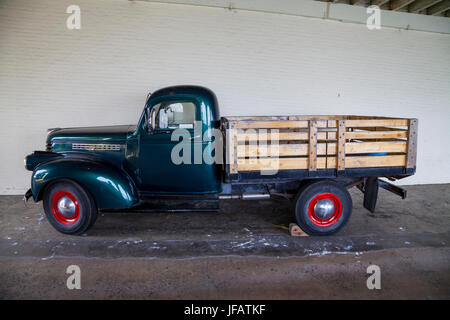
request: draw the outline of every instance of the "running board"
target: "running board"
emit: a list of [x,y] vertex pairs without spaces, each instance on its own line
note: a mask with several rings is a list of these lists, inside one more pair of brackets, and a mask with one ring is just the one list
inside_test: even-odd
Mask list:
[[125,211],[140,212],[217,212],[219,209],[219,198],[215,195],[154,195],[142,197],[139,204]]

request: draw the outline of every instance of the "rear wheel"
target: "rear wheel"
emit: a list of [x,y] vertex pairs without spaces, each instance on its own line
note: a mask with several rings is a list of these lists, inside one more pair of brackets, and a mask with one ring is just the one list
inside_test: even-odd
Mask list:
[[94,200],[90,194],[76,182],[69,180],[60,180],[51,184],[45,189],[43,199],[44,210],[49,221],[56,230],[66,234],[80,234],[88,230],[94,223],[98,215],[98,210]]
[[302,230],[311,235],[328,235],[336,233],[346,224],[350,217],[352,210],[352,200],[350,195],[345,187],[332,180],[320,180],[306,185],[300,190],[295,199],[295,214],[297,222]]

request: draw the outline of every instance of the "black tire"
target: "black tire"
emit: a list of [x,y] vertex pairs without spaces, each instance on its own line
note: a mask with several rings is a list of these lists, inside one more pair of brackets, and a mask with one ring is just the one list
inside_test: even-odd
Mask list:
[[[55,229],[62,233],[76,235],[82,234],[92,227],[96,220],[98,215],[98,210],[94,200],[88,191],[72,180],[63,179],[55,182],[50,185],[44,190],[43,201],[44,210],[48,220]],[[75,213],[72,216],[72,213],[66,214],[68,217],[64,216],[59,209],[57,205],[58,202],[62,197],[69,198],[73,203],[72,207]]]
[[[348,221],[351,215],[352,209],[352,200],[350,195],[345,187],[332,180],[321,180],[314,181],[304,186],[298,193],[294,202],[294,210],[296,219],[298,224],[303,231],[310,235],[330,235],[339,231]],[[333,203],[331,215],[328,219],[321,219],[316,214],[314,209],[315,205],[320,199],[327,199]]]

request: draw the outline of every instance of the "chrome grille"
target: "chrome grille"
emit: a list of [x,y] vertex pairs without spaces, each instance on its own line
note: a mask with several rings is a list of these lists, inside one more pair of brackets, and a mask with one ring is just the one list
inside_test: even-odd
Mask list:
[[120,151],[122,145],[118,144],[95,144],[77,143],[73,143],[72,145],[72,149],[74,150],[78,150],[99,151]]

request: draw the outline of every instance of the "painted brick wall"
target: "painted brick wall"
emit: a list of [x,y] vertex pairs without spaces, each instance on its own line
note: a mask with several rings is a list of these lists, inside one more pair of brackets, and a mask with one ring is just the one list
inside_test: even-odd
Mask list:
[[[446,34],[385,28],[370,32],[364,25],[290,15],[185,5],[127,1],[13,1],[1,0],[0,7],[0,194],[19,194],[29,187],[30,174],[23,167],[23,156],[34,150],[44,150],[46,128],[61,126],[81,126],[136,123],[148,91],[175,84],[199,84],[213,89],[218,97],[222,115],[343,114],[419,117],[418,173],[403,183],[450,183],[450,132],[448,125],[450,118],[450,35]],[[74,3],[81,7],[81,30],[67,30],[66,25],[66,7]]]

